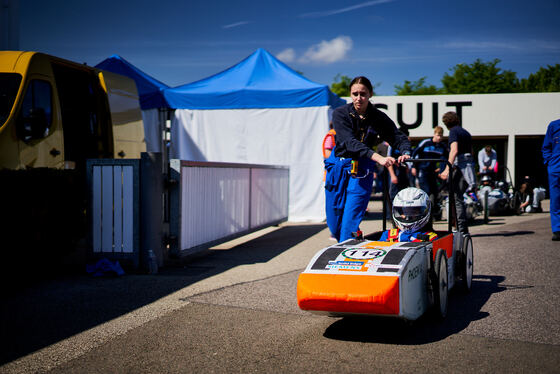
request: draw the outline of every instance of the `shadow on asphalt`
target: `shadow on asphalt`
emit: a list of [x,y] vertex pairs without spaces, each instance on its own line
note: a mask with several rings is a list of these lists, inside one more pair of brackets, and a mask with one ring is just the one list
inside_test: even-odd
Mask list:
[[471,237],[488,237],[501,236],[505,237],[514,236],[526,235],[530,235],[536,233],[533,231],[522,230],[518,230],[516,231],[501,231],[494,233],[486,233],[472,234]]
[[487,317],[489,313],[480,311],[492,294],[504,291],[511,287],[499,285],[506,279],[502,276],[494,276],[478,275],[473,278],[472,290],[469,294],[454,292],[450,293],[448,315],[444,321],[438,321],[427,312],[424,316],[413,322],[390,318],[376,317],[346,317],[338,320],[328,327],[324,333],[324,337],[337,340],[371,343],[410,345],[426,344],[442,340],[465,329],[470,323]]
[[[93,278],[86,275],[52,275],[49,280],[44,278],[3,296],[0,308],[0,365],[9,362],[125,314],[157,300],[194,283],[240,265],[266,262],[324,229],[326,224],[286,226],[227,250],[212,250],[208,255],[179,266],[174,266],[161,269],[158,275],[127,275],[116,278]],[[12,281],[12,288],[16,286]]]

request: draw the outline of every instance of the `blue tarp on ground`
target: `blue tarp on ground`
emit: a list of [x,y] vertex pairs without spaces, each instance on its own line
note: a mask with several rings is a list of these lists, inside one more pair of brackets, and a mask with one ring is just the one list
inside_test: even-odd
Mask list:
[[169,86],[155,79],[134,66],[118,55],[113,55],[94,66],[97,68],[126,76],[132,79],[136,82],[137,87],[140,98],[140,104],[142,109],[144,110],[156,108],[169,108],[169,107],[162,93],[163,90],[168,88]]
[[188,84],[163,90],[166,101],[170,107],[177,109],[240,109],[263,108],[291,108],[310,107],[330,105],[334,108],[347,103],[330,91],[327,85],[315,83],[305,78],[274,57],[264,49],[260,49],[239,63],[222,72],[201,80]]

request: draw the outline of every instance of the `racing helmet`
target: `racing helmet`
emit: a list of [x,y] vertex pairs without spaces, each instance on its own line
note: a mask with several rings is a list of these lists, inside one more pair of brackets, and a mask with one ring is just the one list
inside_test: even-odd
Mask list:
[[488,175],[484,175],[481,179],[481,183],[484,185],[490,185],[492,182],[492,178]]
[[397,227],[403,231],[415,231],[420,229],[429,222],[431,211],[431,202],[428,196],[423,190],[413,187],[409,187],[398,192],[393,201],[392,214],[393,219]]

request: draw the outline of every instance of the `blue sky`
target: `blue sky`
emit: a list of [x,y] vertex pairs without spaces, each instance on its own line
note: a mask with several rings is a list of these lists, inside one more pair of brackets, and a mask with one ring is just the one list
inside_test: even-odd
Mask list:
[[72,0],[20,0],[20,49],[41,51],[93,66],[113,54],[118,54],[155,78],[171,86],[186,84],[215,74],[237,63],[259,48],[264,48],[312,81],[330,85],[337,74],[350,76],[365,75],[375,84],[377,95],[394,95],[394,85],[402,85],[405,80],[415,81],[425,76],[428,84],[440,85],[443,74],[459,63],[472,64],[478,57],[486,62],[499,58],[501,62],[498,67],[516,72],[519,78],[523,78],[543,67],[560,63],[560,0],[507,1],[489,0],[450,1],[386,0],[363,1],[359,0],[282,0],[257,2],[253,0],[182,1],[100,0],[91,2]]

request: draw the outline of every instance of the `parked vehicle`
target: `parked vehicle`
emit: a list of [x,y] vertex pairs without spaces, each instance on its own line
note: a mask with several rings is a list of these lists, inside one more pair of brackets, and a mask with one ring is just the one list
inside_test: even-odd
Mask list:
[[78,247],[86,245],[87,217],[86,159],[103,158],[139,158],[145,147],[143,124],[135,82],[129,78],[42,53],[17,51],[0,51],[0,204],[2,211],[0,222],[0,244],[4,263],[8,263],[11,269],[20,266],[29,271],[29,260],[46,269],[63,261],[57,261],[64,254],[73,252]]
[[137,158],[145,148],[143,125],[135,82],[129,78],[45,54],[34,52],[0,51],[0,169],[23,169],[43,167],[61,169],[72,169],[82,166],[86,158]]
[[470,191],[463,194],[466,211],[467,220],[470,222],[474,221],[476,217],[481,216],[479,215],[484,215],[484,219],[485,223],[488,221],[487,214],[485,215],[484,205],[480,198],[479,198],[475,192]]
[[[488,217],[488,211],[486,210],[482,200],[478,197],[476,193],[469,191],[463,194],[463,200],[465,207],[465,211],[466,217],[469,223],[472,223],[475,219],[481,215],[483,215],[484,222],[487,223],[489,218]],[[450,218],[449,205],[449,194],[444,195],[441,201],[441,210],[446,212],[446,219]]]
[[488,215],[495,216],[519,214],[520,196],[519,192],[515,188],[508,169],[506,167],[505,172],[506,179],[502,180],[494,181],[490,175],[485,175],[481,177],[481,184],[478,190],[478,198],[482,203],[484,209],[488,211]]

